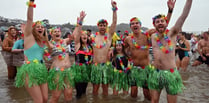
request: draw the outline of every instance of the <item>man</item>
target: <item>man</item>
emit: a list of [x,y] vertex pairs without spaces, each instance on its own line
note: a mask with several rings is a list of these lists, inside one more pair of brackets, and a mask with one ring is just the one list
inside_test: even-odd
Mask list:
[[197,50],[200,55],[198,59],[191,65],[193,66],[197,66],[203,63],[207,64],[209,67],[209,32],[204,32],[203,35],[203,39],[201,39],[198,43],[198,50]]
[[14,44],[14,43],[17,39],[17,35],[15,34],[17,34],[17,30],[14,26],[10,26],[8,29],[8,36],[4,38],[6,39],[3,40],[2,49],[2,54],[7,65],[8,75],[8,79],[15,79],[16,73],[17,71],[15,66],[13,66],[13,61],[12,48]]
[[[111,2],[112,6],[113,14],[113,21],[110,27],[108,33],[107,30],[108,24],[106,20],[102,19],[98,21],[97,25],[99,32],[95,33],[97,34],[92,34],[92,42],[94,55],[93,57],[93,61],[95,64],[92,68],[91,81],[93,84],[93,93],[94,95],[98,95],[98,92],[100,84],[102,84],[103,91],[103,95],[108,95],[108,84],[105,71],[107,65],[103,64],[106,63],[108,60],[108,50],[111,44],[112,37],[116,28],[117,18],[117,9],[116,2],[112,0]],[[102,71],[103,74],[99,75]],[[111,69],[110,67],[109,69]]]
[[[142,68],[140,69],[139,70],[139,74],[145,76],[142,76],[143,80],[136,80],[131,83],[131,97],[137,98],[138,90],[137,86],[142,86],[143,88],[143,93],[145,98],[149,100],[151,99],[147,85],[146,81],[147,75],[146,70],[145,72],[144,67],[148,66],[150,61],[149,60],[149,53],[150,41],[150,37],[151,36],[147,35],[154,31],[157,31],[155,30],[149,30],[146,34],[141,31],[141,22],[137,17],[133,17],[130,21],[130,27],[133,33],[126,37],[125,42],[125,48],[128,48],[131,55],[130,56],[133,62],[134,68]],[[176,1],[168,0],[167,4],[169,9],[167,17],[169,21]],[[143,83],[143,85],[138,85],[136,84],[140,84]],[[141,82],[142,83],[137,83],[137,82]],[[130,75],[132,75],[131,73]],[[139,79],[141,79],[140,77]]]
[[155,33],[151,36],[153,49],[154,57],[154,65],[156,69],[152,69],[152,70],[149,74],[148,82],[148,86],[150,90],[151,96],[151,103],[158,103],[160,97],[161,91],[165,86],[167,93],[167,97],[168,103],[176,103],[177,101],[177,94],[182,91],[183,86],[182,82],[181,77],[176,67],[175,60],[175,51],[176,37],[179,32],[183,26],[184,22],[188,15],[192,4],[192,0],[187,0],[183,10],[183,12],[175,24],[171,29],[169,32],[167,29],[167,21],[164,15],[158,15],[153,18],[153,24],[157,32]]

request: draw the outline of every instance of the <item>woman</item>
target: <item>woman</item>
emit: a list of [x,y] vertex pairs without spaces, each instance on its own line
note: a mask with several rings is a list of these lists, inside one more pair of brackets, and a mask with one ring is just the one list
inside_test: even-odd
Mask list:
[[75,85],[74,82],[73,77],[74,79],[74,73],[72,68],[71,70],[71,66],[69,54],[69,50],[67,46],[67,45],[71,40],[71,38],[61,39],[61,32],[60,28],[54,27],[53,26],[50,33],[52,37],[52,39],[49,45],[49,51],[52,51],[51,56],[53,61],[50,69],[48,79],[49,89],[52,90],[52,96],[50,100],[50,103],[57,103],[62,92],[64,92],[64,96],[65,102],[68,102],[72,100],[72,92],[73,88],[71,88]]
[[90,65],[92,61],[92,48],[89,41],[87,33],[87,31],[81,31],[82,24],[83,20],[86,15],[84,11],[83,10],[80,14],[80,18],[77,19],[77,28],[76,26],[74,34],[75,42],[75,51],[76,53],[75,58],[75,62],[76,62],[74,66],[73,67],[75,71],[76,75],[75,78],[76,86],[75,84],[76,92],[77,92],[76,97],[77,99],[81,98],[82,95],[85,95],[87,86],[90,79],[90,75],[91,67]]
[[112,64],[114,66],[113,81],[112,85],[113,89],[113,95],[118,95],[118,93],[122,88],[123,90],[123,94],[128,94],[128,88],[130,87],[129,84],[129,80],[128,76],[129,70],[130,70],[132,66],[130,65],[130,61],[129,61],[127,56],[126,55],[123,44],[123,41],[121,40],[117,40],[116,43],[114,51],[114,54]]
[[14,43],[17,39],[17,31],[15,27],[14,26],[10,26],[12,27],[9,27],[8,32],[8,36],[4,39],[2,47],[2,54],[7,65],[8,75],[8,79],[14,79],[16,75],[16,68],[17,67],[13,66],[13,59],[12,48],[14,44]]
[[73,77],[72,70],[70,69],[71,65],[70,60],[68,53],[67,43],[69,42],[69,39],[61,39],[61,33],[60,28],[54,27],[51,29],[51,33],[52,39],[50,42],[49,52],[52,47],[52,51],[51,55],[52,59],[52,63],[51,67],[49,71],[48,81],[49,89],[52,90],[52,96],[50,100],[50,103],[57,103],[61,94],[62,94],[62,90],[64,92],[64,96],[65,102],[68,102],[72,100],[72,92],[73,88],[72,88],[74,84],[72,79]]
[[186,71],[187,67],[188,67],[190,58],[189,57],[189,53],[188,53],[190,50],[190,44],[188,40],[187,41],[185,37],[186,33],[184,32],[180,32],[179,38],[181,39],[178,41],[178,45],[179,44],[176,48],[178,52],[176,53],[178,53],[178,57],[176,63],[176,64],[178,68],[182,68],[183,71]]
[[27,20],[24,33],[24,48],[25,64],[23,64],[19,69],[16,78],[16,87],[20,87],[24,86],[32,98],[34,102],[35,103],[46,103],[48,99],[48,89],[47,82],[46,78],[48,77],[48,73],[46,68],[43,62],[43,57],[44,49],[46,41],[47,41],[46,36],[44,36],[45,29],[44,28],[44,23],[39,21],[33,23],[33,8],[35,7],[34,0],[30,0],[27,15]]

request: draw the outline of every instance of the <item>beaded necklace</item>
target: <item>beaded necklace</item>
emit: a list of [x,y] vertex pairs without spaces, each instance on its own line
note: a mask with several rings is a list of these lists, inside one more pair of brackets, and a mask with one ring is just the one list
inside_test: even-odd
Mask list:
[[[84,58],[86,62],[86,64],[90,64],[92,60],[92,56],[90,60],[88,60],[88,57],[87,53],[92,53],[92,49],[90,45],[87,46],[87,48],[85,46],[83,46],[83,49],[85,53],[85,57]],[[87,51],[87,49],[88,48],[89,51]]]
[[173,46],[171,41],[169,37],[168,38],[167,34],[169,31],[170,30],[166,30],[163,34],[163,37],[166,42],[167,40],[168,45],[168,49],[165,48],[165,45],[164,47],[161,41],[160,41],[158,33],[155,33],[155,40],[157,41],[157,45],[160,47],[161,51],[167,54],[171,52],[173,50]]
[[120,65],[123,71],[126,72],[131,69],[132,65],[130,62],[132,61],[129,59],[128,60],[128,66],[125,68],[122,60],[120,59],[124,56],[118,55],[117,54],[116,59],[117,57],[120,63]]
[[92,45],[97,48],[102,48],[106,46],[107,40],[107,33],[105,33],[104,38],[103,44],[101,45],[97,45],[95,41],[96,36],[100,33],[98,32],[96,32],[96,33],[92,35]]
[[[131,40],[134,45],[137,49],[140,49],[144,50],[149,48],[151,46],[149,45],[145,45],[139,46],[134,38],[134,34],[133,33],[129,36],[131,36]],[[148,33],[143,33],[145,32],[141,30],[141,33],[147,36],[148,38],[149,40],[150,38],[150,37]]]
[[65,58],[66,54],[65,44],[64,44],[62,39],[58,42],[60,43],[58,43],[53,40],[51,41],[54,46],[56,47],[59,52],[63,52],[62,53],[58,55],[58,57],[61,61],[62,60]]

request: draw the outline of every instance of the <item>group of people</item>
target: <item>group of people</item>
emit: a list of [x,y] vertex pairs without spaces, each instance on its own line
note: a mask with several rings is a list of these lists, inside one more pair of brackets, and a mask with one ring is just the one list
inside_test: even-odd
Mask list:
[[186,71],[191,60],[193,63],[190,64],[193,66],[197,66],[201,64],[204,64],[209,65],[208,59],[208,55],[206,55],[208,52],[208,44],[207,46],[208,41],[208,37],[209,31],[206,31],[201,34],[199,38],[194,35],[191,35],[191,40],[188,40],[186,37],[186,32],[180,32],[178,36],[176,47],[176,64],[178,69],[182,69],[182,71]]
[[[44,103],[48,101],[48,87],[52,94],[50,99],[50,103],[57,103],[63,91],[65,101],[68,102],[72,100],[72,91],[74,87],[76,90],[76,97],[79,98],[86,93],[86,89],[89,81],[93,84],[93,95],[98,95],[99,86],[102,85],[103,95],[109,95],[108,90],[109,84],[113,89],[113,94],[116,96],[121,89],[124,94],[128,94],[129,87],[131,87],[131,97],[136,98],[138,93],[138,87],[142,87],[143,91],[144,97],[154,103],[158,103],[159,101],[161,90],[166,87],[167,97],[169,103],[177,103],[177,94],[181,92],[184,87],[182,83],[181,77],[178,71],[175,58],[175,49],[178,48],[186,51],[191,48],[176,47],[176,38],[182,27],[190,11],[192,0],[187,0],[181,15],[177,20],[174,26],[169,31],[167,28],[176,0],[168,0],[167,4],[169,9],[167,16],[160,14],[153,17],[153,26],[156,28],[145,31],[141,31],[142,22],[136,17],[131,18],[130,23],[130,28],[132,32],[125,38],[113,41],[113,36],[115,33],[117,22],[117,5],[115,1],[111,1],[112,9],[113,12],[112,23],[108,29],[108,20],[102,19],[98,21],[97,26],[99,31],[89,36],[88,32],[82,30],[83,21],[86,15],[84,11],[80,11],[80,15],[77,19],[77,24],[73,32],[72,37],[63,39],[61,37],[61,31],[59,27],[55,27],[51,28],[50,33],[52,40],[48,41],[48,35],[44,27],[44,23],[40,21],[33,23],[33,10],[35,6],[34,0],[30,0],[28,4],[27,21],[24,30],[24,42],[23,49],[15,51],[24,52],[24,63],[18,68],[15,83],[16,87],[25,87],[35,103]],[[203,61],[208,58],[209,53],[208,38],[208,33],[206,33],[207,39],[201,43],[199,48],[203,49],[201,56]],[[73,40],[75,43],[75,63],[70,62],[69,50],[67,44]],[[149,54],[149,48],[151,45],[153,50],[154,62],[150,65]],[[188,43],[184,41],[183,34],[180,35],[181,40],[180,43],[186,47],[188,47]],[[45,62],[52,61],[49,67],[46,67]],[[11,37],[13,32],[11,28]],[[183,56],[187,56],[185,52]],[[183,61],[187,61],[186,57]],[[179,65],[184,67],[181,63]],[[7,49],[11,51],[11,48]]]

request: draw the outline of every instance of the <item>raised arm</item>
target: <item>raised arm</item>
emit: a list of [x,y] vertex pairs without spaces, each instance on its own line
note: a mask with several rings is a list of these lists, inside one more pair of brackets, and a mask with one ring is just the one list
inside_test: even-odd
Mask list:
[[74,30],[73,33],[74,38],[75,42],[75,48],[77,51],[80,45],[80,40],[82,28],[82,24],[84,19],[86,15],[87,14],[83,11],[80,12],[80,17],[77,18],[77,25]]
[[[166,17],[167,17],[167,24],[169,24],[172,14],[175,4],[176,0],[168,0],[167,3],[168,9],[168,13]],[[156,29],[149,29],[146,31],[150,36],[156,32]]]
[[169,24],[171,16],[172,16],[172,14],[175,4],[176,0],[169,0],[167,1],[168,11],[167,18],[168,24]]
[[117,8],[118,10],[116,2],[112,0],[111,1],[113,13],[112,23],[110,27],[109,32],[111,36],[111,38],[114,34],[116,28],[117,22]]
[[33,10],[34,6],[32,6],[36,4],[34,4],[34,0],[29,0],[31,1],[27,4],[30,5],[28,7],[27,16],[27,20],[25,28],[24,35],[26,37],[30,36],[32,33],[33,17]]
[[171,30],[171,37],[176,36],[181,29],[190,11],[192,4],[192,0],[187,0],[183,10],[183,12],[176,22],[176,23],[172,29]]

